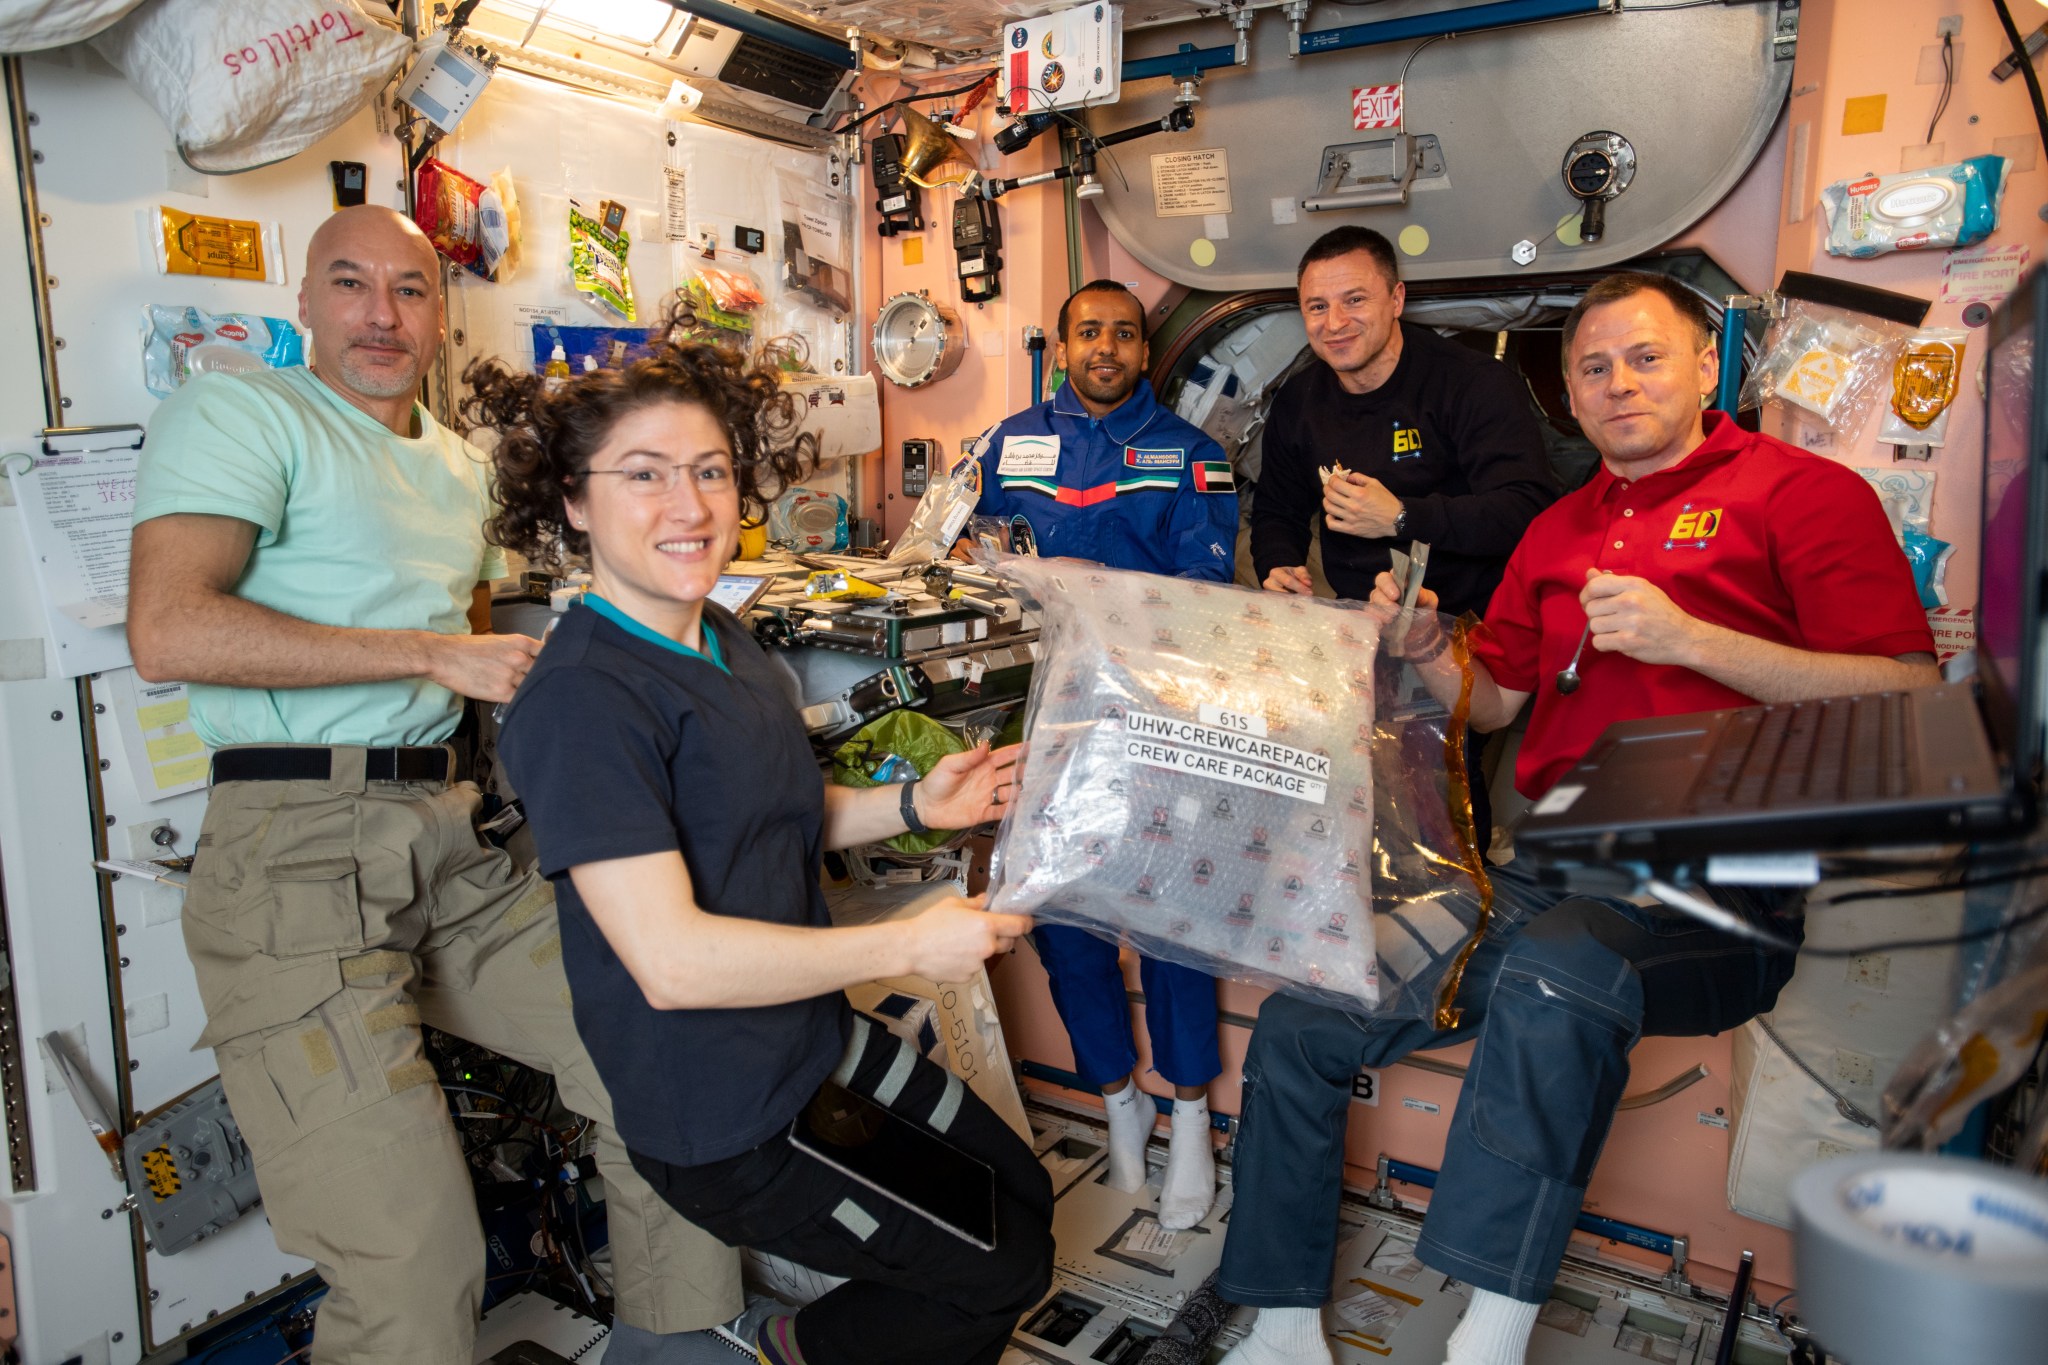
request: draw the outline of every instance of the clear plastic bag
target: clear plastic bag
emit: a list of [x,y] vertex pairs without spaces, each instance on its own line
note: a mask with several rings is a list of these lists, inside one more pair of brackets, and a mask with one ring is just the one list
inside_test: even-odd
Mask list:
[[2048,1015],[2041,1003],[2048,995],[2048,960],[2038,962],[1983,993],[1942,1024],[1902,1062],[1883,1095],[1883,1145],[1888,1149],[1933,1150],[1959,1133],[1976,1105],[2010,1086],[2024,1074],[2043,1041]]
[[1382,651],[1380,609],[1070,563],[998,556],[991,565],[1045,613],[1014,808],[1004,821],[992,869],[990,906],[1123,939],[1146,955],[1291,992],[1354,1012],[1425,1016],[1480,920],[1468,801],[1459,835],[1458,802],[1464,794],[1445,759],[1455,749],[1462,770],[1462,730],[1403,662]]
[[981,480],[978,456],[962,460],[943,476],[931,481],[908,525],[892,547],[887,561],[897,564],[946,558],[972,517],[980,496]]
[[1756,408],[1774,399],[1811,413],[1844,438],[1857,434],[1888,389],[1894,364],[1909,328],[1846,310],[1796,299],[1788,301],[1785,316],[1773,322],[1765,338],[1764,354],[1744,384],[1739,406]]

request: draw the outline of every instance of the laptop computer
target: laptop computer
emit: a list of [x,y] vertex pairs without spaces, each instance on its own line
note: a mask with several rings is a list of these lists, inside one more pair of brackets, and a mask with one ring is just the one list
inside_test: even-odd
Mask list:
[[1671,867],[1715,855],[1823,851],[1996,838],[2030,826],[2042,746],[2042,623],[2044,534],[2048,534],[2048,366],[2035,364],[2048,339],[2048,272],[2036,266],[1992,318],[1985,331],[1985,474],[1980,524],[1981,582],[1976,614],[1978,675],[1973,681],[1906,691],[1696,713],[1613,724],[1535,807],[1515,836],[1518,851],[1553,865],[1634,861]]

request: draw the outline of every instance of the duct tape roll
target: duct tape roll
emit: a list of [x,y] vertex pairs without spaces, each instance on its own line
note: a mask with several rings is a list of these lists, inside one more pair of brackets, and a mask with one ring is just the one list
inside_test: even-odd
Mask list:
[[1806,1169],[1790,1185],[1801,1316],[1826,1351],[1863,1365],[1924,1365],[1933,1361],[1983,1362],[2037,1359],[2048,1334],[2048,1183],[1981,1163],[1922,1154],[1879,1152],[1835,1158]]

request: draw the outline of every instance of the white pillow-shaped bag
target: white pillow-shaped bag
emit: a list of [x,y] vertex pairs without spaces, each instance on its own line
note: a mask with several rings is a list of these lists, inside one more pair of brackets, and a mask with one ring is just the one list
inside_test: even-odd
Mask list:
[[142,0],[0,0],[0,55],[52,49],[90,38],[135,9]]
[[245,171],[283,160],[327,136],[367,103],[409,53],[411,44],[401,34],[370,19],[354,0],[152,0],[91,41],[161,115],[185,161],[196,170],[219,175]]

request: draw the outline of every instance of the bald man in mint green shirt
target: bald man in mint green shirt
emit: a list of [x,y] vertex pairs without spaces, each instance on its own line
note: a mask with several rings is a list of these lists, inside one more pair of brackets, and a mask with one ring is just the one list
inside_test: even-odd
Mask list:
[[420,1032],[429,1023],[554,1075],[564,1104],[591,1119],[611,1228],[616,1315],[608,1360],[623,1365],[675,1358],[663,1339],[731,1320],[741,1309],[737,1254],[680,1218],[637,1174],[611,1127],[611,1102],[574,1030],[551,888],[476,837],[477,788],[452,781],[451,736],[467,699],[508,701],[532,664],[538,642],[490,633],[489,582],[507,570],[483,529],[493,510],[485,458],[416,403],[420,377],[443,338],[437,255],[413,223],[386,208],[340,211],[313,236],[299,299],[315,367],[196,379],[166,400],[151,424],[140,469],[130,579],[129,642],[141,676],[189,683],[195,729],[217,752],[182,923],[208,1021],[196,1045],[213,1047],[226,1096],[253,1154],[267,1220],[281,1250],[311,1258],[330,1287],[317,1319],[314,1365],[471,1365],[484,1275],[484,1244],[466,1161]]

